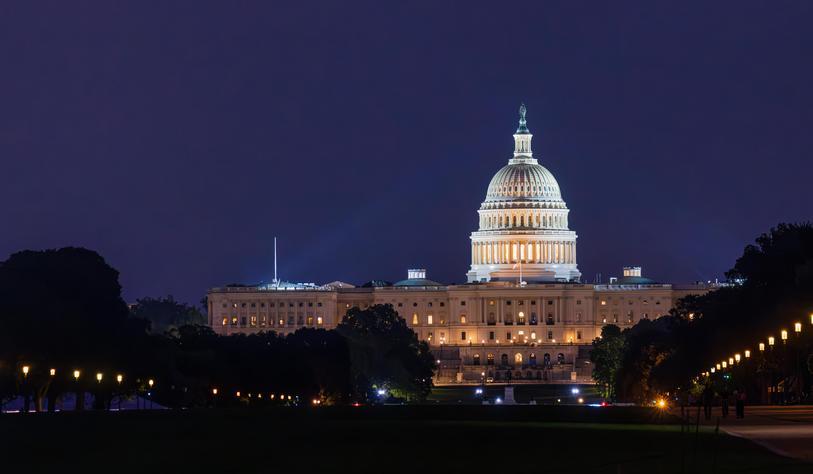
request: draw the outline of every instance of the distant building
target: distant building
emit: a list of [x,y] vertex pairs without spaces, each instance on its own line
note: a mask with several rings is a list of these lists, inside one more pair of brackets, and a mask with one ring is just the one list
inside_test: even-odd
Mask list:
[[420,338],[429,342],[441,363],[436,383],[479,383],[484,378],[493,382],[590,381],[589,347],[606,323],[628,328],[642,319],[654,319],[667,314],[681,296],[708,292],[714,285],[678,286],[660,283],[643,276],[640,267],[624,267],[622,277],[606,285],[581,283],[576,257],[576,234],[568,228],[568,211],[554,176],[532,156],[524,105],[520,110],[520,125],[514,136],[515,148],[513,158],[493,177],[479,212],[479,229],[471,234],[471,266],[465,284],[447,285],[427,279],[426,269],[409,269],[406,279],[393,283],[376,279],[359,286],[337,281],[325,285],[277,283],[267,285],[212,288],[208,293],[209,324],[219,334],[247,333],[272,330],[284,335],[304,327],[335,328],[348,308],[390,303]]

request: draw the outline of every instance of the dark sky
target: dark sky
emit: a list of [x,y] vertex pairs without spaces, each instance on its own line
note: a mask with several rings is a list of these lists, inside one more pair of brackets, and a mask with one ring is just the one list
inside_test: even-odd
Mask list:
[[722,277],[748,242],[778,222],[811,219],[813,168],[813,2],[737,2],[438,2],[204,2],[2,2],[0,13],[0,259],[19,249],[83,246],[97,250],[120,272],[126,299],[169,294],[196,303],[209,287],[235,282],[256,282],[273,277],[273,235],[279,238],[280,276],[294,281],[401,279],[409,266],[426,266],[430,278],[446,282],[464,282],[470,259],[469,239],[490,178],[510,158],[519,103],[526,102],[536,157],[556,175],[570,210],[570,227],[578,232],[579,264],[586,281],[618,274],[623,264],[641,264],[646,275],[675,283]]

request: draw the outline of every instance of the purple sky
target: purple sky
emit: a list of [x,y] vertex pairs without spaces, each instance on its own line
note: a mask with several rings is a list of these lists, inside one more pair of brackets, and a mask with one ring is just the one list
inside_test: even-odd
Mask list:
[[570,210],[570,225],[579,234],[579,266],[586,281],[618,274],[623,264],[640,264],[651,278],[679,282],[721,277],[749,242],[776,223],[811,219],[813,167],[813,2],[737,2],[423,2],[267,2],[11,2],[0,4],[0,259],[20,249],[83,246],[97,250],[119,271],[127,299],[168,294],[196,303],[210,286],[272,278],[272,237],[279,236],[280,276],[299,281],[401,279],[410,265],[428,267],[430,279],[463,282],[470,258],[468,234],[477,226],[477,211],[491,177],[510,158],[519,103],[526,102],[536,157],[556,175]]

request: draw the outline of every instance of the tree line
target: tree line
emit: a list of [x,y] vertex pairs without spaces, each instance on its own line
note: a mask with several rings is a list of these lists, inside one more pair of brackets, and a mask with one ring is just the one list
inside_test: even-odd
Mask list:
[[[653,321],[643,320],[631,328],[622,331],[614,325],[604,326],[601,338],[594,340],[591,356],[594,366],[594,377],[607,397],[619,400],[646,403],[666,393],[688,400],[710,390],[725,398],[735,390],[747,393],[750,400],[761,402],[796,402],[809,399],[813,364],[813,229],[809,223],[781,224],[757,238],[755,244],[747,246],[732,268],[726,274],[729,284],[703,295],[695,295],[680,299],[669,314]],[[781,329],[789,332],[788,340],[781,340]],[[771,334],[774,338],[774,345],[768,344]],[[740,360],[729,363],[736,355]]]
[[122,299],[118,273],[95,252],[80,248],[64,248],[54,250],[17,252],[0,264],[0,402],[23,395],[27,409],[53,409],[58,399],[69,392],[77,394],[77,408],[82,410],[85,392],[93,394],[94,408],[108,408],[115,398],[149,393],[156,402],[169,407],[191,407],[234,404],[257,403],[280,403],[279,394],[295,395],[303,402],[334,403],[371,403],[382,400],[381,393],[404,400],[422,400],[430,393],[435,362],[426,343],[422,342],[390,305],[378,305],[365,309],[351,308],[335,330],[305,328],[283,337],[274,332],[218,336],[207,326],[201,310],[168,297],[139,299],[131,308]]

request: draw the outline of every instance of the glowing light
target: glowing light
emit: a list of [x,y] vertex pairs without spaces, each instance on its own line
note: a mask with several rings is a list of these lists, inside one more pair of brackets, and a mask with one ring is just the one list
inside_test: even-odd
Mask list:
[[383,396],[386,395],[386,390],[384,389],[379,389],[377,392],[377,393],[379,396]]
[[717,363],[719,364],[716,364],[716,368],[717,370],[721,370],[721,364]]
[[96,373],[96,379],[100,384],[103,378],[103,374],[101,372],[97,372],[99,373]]
[[117,383],[121,384],[123,380],[123,376],[122,374],[118,374],[116,377],[116,379]]
[[788,333],[787,331],[783,329],[781,332],[781,338],[783,341],[783,342],[787,340],[788,338]]
[[725,361],[722,362],[722,367],[725,368],[727,367],[727,362]]
[[710,370],[712,374],[715,373],[716,370],[713,366]]
[[571,393],[574,394],[574,395],[579,393],[579,389],[574,387],[574,388],[571,389]]
[[478,388],[475,390],[475,394],[480,395],[482,395],[483,391],[482,388]]
[[797,334],[800,333],[801,333],[802,328],[802,324],[800,322],[796,322],[794,325],[794,329]]
[[154,384],[154,380],[153,379],[149,379],[148,382],[149,387],[152,388]]
[[768,345],[770,346],[774,346],[775,344],[775,338],[772,336],[771,335],[768,339]]
[[217,388],[213,388],[212,390],[212,394],[216,396],[218,394],[218,390]]
[[78,380],[80,376],[80,371],[78,370],[74,370],[73,372],[73,376],[78,382]]
[[584,402],[584,399],[580,397],[579,399],[578,397],[578,403],[581,404]]
[[56,374],[56,369],[52,368],[51,368],[49,372],[50,376],[55,376]]
[[764,352],[765,350],[765,344],[761,342],[759,344],[759,351]]
[[318,405],[322,402],[318,399],[313,399],[312,402],[313,405]]
[[749,350],[745,350],[744,353],[745,358],[750,358],[751,354],[751,351]]
[[27,376],[30,370],[30,368],[28,365],[24,365],[23,367],[22,365],[22,371],[25,377],[26,376]]
[[659,408],[664,409],[666,406],[667,405],[665,400],[662,398],[657,400],[657,405]]
[[495,402],[496,404],[500,404],[502,403],[502,399],[498,397],[499,398],[496,398]]
[[236,392],[236,397],[240,397],[241,396],[241,392],[239,391]]
[[741,359],[741,356],[738,352],[736,355],[735,353],[734,360],[738,363],[739,363]]

